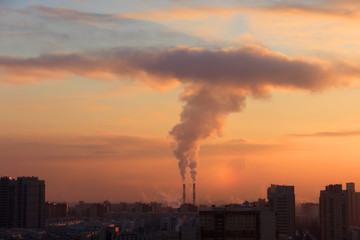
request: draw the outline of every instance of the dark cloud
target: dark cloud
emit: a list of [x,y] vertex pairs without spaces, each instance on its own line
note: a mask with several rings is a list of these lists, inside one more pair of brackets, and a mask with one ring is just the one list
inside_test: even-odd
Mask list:
[[174,49],[141,51],[133,49],[114,49],[95,52],[64,54],[47,54],[31,58],[18,58],[0,57],[0,82],[11,84],[13,79],[26,85],[28,79],[30,81],[53,79],[64,77],[68,74],[75,74],[87,77],[107,76],[114,78],[130,77],[141,81],[164,84],[168,83],[175,79],[185,84],[209,84],[222,88],[237,88],[254,92],[260,92],[270,88],[281,88],[300,89],[314,91],[343,85],[360,77],[360,70],[358,66],[339,62],[326,62],[318,60],[309,60],[302,58],[291,58],[260,47],[246,47],[238,49],[220,50],[192,49],[183,47]]
[[235,87],[253,90],[265,88],[268,86],[273,87],[296,88],[310,90],[316,90],[327,87],[334,84],[344,78],[354,76],[358,77],[360,72],[358,67],[354,67],[343,63],[329,63],[318,61],[311,61],[300,58],[290,58],[284,55],[276,53],[260,47],[251,46],[238,49],[220,50],[195,50],[187,48],[181,48],[155,53],[140,55],[135,54],[128,59],[129,63],[135,65],[141,69],[151,74],[166,77],[175,77],[184,82],[211,84],[220,85],[223,87]]

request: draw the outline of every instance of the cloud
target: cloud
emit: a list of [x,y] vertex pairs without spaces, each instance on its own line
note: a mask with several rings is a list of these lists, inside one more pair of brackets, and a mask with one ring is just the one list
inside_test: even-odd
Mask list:
[[200,45],[209,45],[205,40],[188,35],[175,30],[168,27],[162,23],[156,23],[145,20],[124,18],[118,17],[112,14],[104,14],[81,11],[65,8],[40,6],[36,5],[22,9],[15,9],[8,7],[0,8],[0,13],[1,17],[0,26],[2,30],[0,52],[9,56],[36,56],[42,53],[55,52],[68,52],[117,46],[137,48],[138,49],[148,46],[153,46],[172,47],[179,44]]
[[[339,1],[335,1],[331,2],[327,2],[327,4],[323,3],[324,4],[313,5],[291,4],[277,4],[270,6],[257,6],[248,8],[249,11],[257,11],[267,13],[287,15],[307,15],[327,17],[338,17],[351,19],[360,17],[360,13],[359,9],[354,7],[354,5],[347,3],[342,3]],[[358,7],[360,6],[358,3],[357,6]]]
[[62,161],[60,162],[86,161],[150,161],[154,159],[165,159],[171,156],[168,148],[168,144],[165,140],[152,138],[145,138],[133,136],[96,136],[92,137],[75,137],[63,138],[41,139],[0,138],[0,150],[2,153],[2,162],[21,162],[34,161],[38,162],[47,161]]
[[26,9],[27,13],[30,13],[44,18],[51,19],[68,21],[73,22],[77,22],[97,26],[103,27],[104,25],[109,24],[114,25],[115,23],[113,15],[109,14],[103,14],[86,12],[74,10],[66,8],[58,7],[33,6],[32,6]]
[[[223,3],[218,6],[213,6],[209,3],[192,6],[181,5],[166,9],[154,10],[125,14],[118,16],[136,19],[141,19],[164,24],[180,31],[189,33],[195,36],[201,37],[222,45],[226,44],[230,46],[247,44],[259,42],[267,46],[285,53],[300,55],[313,55],[336,58],[355,59],[353,52],[359,50],[357,24],[360,14],[360,3],[353,1],[321,1],[308,3],[296,1],[267,1],[256,1],[256,3],[249,4],[245,3]],[[246,35],[253,36],[244,43],[238,41],[239,36]]]
[[297,137],[345,137],[360,136],[360,131],[341,131],[339,132],[319,132],[307,134],[290,134],[290,136]]
[[267,2],[263,3],[260,2],[254,5],[240,4],[225,4],[222,6],[208,6],[199,5],[195,6],[179,7],[150,11],[145,11],[133,13],[113,15],[122,18],[122,17],[138,19],[145,19],[155,21],[165,21],[196,20],[214,17],[219,17],[226,18],[234,16],[238,14],[253,13],[265,13],[287,15],[306,15],[349,18],[351,19],[360,17],[360,13],[359,9],[360,5],[357,1],[327,1],[319,4],[304,4],[304,2],[278,3],[272,4]]
[[281,144],[274,144],[256,143],[252,143],[245,140],[240,139],[231,140],[226,142],[215,144],[207,144],[202,147],[202,152],[208,156],[214,156],[221,157],[225,156],[238,157],[245,154],[261,153],[276,150],[283,149],[285,146]]
[[74,74],[90,78],[111,80],[129,78],[140,81],[154,87],[165,87],[174,83],[193,84],[207,84],[224,89],[228,88],[245,90],[254,93],[266,92],[270,88],[304,89],[314,91],[348,84],[360,76],[360,68],[352,64],[341,62],[326,62],[318,59],[292,58],[255,45],[241,48],[212,50],[187,47],[178,47],[174,49],[141,51],[133,49],[112,49],[94,52],[89,52],[65,54],[46,54],[30,58],[0,57],[0,80],[2,85],[9,84],[25,84],[52,79],[62,79]]
[[[127,161],[150,162],[155,159],[162,160],[171,158],[171,152],[169,149],[169,143],[166,139],[160,138],[148,138],[136,136],[123,135],[107,136],[102,136],[65,137],[27,138],[14,138],[4,137],[0,138],[0,142],[1,162],[6,165],[6,162],[39,162],[58,161],[62,162],[103,161]],[[241,153],[251,153],[271,150],[278,147],[277,145],[250,143],[243,141],[231,141],[218,144],[207,144],[203,146],[202,152],[206,158],[211,156],[221,158],[228,154],[231,158]]]

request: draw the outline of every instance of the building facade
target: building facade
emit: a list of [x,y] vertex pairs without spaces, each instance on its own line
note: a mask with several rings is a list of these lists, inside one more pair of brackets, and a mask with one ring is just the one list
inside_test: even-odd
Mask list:
[[261,209],[249,207],[245,208],[233,209],[225,207],[218,207],[208,211],[199,211],[200,223],[200,233],[201,239],[212,240],[223,239],[242,240],[240,239],[253,240],[276,240],[276,224],[274,212],[265,208]]
[[340,183],[336,185],[332,185],[326,186],[326,189],[320,192],[320,214],[321,236],[321,240],[345,240],[350,239],[350,227],[349,196],[347,190],[342,190],[342,186]]
[[8,177],[2,177],[0,180],[0,227],[10,228],[14,227],[21,228],[44,228],[45,216],[44,212],[45,208],[45,182],[35,177],[19,177],[15,180]]
[[267,190],[267,196],[269,204],[269,208],[274,211],[277,219],[278,227],[279,234],[289,237],[295,238],[295,201],[294,186],[276,185],[272,184]]
[[46,202],[45,205],[45,217],[46,219],[57,218],[66,218],[68,215],[68,205],[66,202],[60,203],[50,202]]
[[1,177],[0,180],[0,227],[6,228],[10,228],[15,227],[15,191],[16,181],[13,179],[9,177]]

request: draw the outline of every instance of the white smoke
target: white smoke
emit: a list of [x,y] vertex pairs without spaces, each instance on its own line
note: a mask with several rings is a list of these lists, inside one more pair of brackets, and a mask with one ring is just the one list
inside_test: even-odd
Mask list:
[[174,156],[178,159],[179,163],[178,163],[182,180],[185,181],[185,176],[188,168],[194,183],[196,180],[198,161],[198,155],[200,147],[200,143],[215,134],[220,136],[228,114],[240,111],[244,105],[245,101],[245,96],[238,91],[235,92],[226,88],[222,88],[205,86],[195,87],[188,87],[184,95],[182,95],[181,100],[185,102],[181,116],[180,123],[174,126],[170,133],[170,134],[174,139]]

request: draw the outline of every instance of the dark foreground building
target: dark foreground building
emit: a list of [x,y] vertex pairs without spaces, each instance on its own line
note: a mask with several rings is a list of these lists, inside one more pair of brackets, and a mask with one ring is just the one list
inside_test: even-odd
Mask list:
[[0,227],[7,228],[43,228],[45,221],[44,206],[45,208],[45,182],[35,177],[18,177],[16,180],[9,177],[0,177]]
[[16,181],[8,177],[1,177],[0,180],[0,227],[9,228],[15,227],[15,217],[14,219],[15,211],[15,191]]
[[269,207],[274,211],[277,218],[277,222],[278,226],[279,234],[285,237],[293,239],[295,238],[295,199],[294,186],[276,185],[272,184],[267,190],[267,195],[269,203]]
[[251,207],[230,207],[215,207],[211,210],[199,212],[200,222],[200,238],[204,240],[230,239],[237,240],[276,240],[276,221],[274,212],[265,207],[261,208]]
[[342,189],[341,183],[336,185],[332,185],[326,186],[326,189],[320,192],[320,214],[321,236],[321,240],[345,240],[350,239],[350,223],[349,200],[348,192]]

